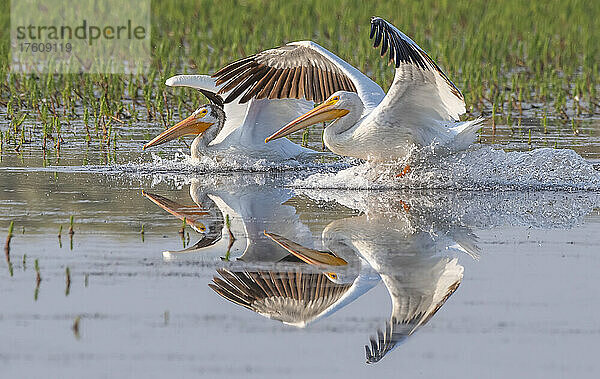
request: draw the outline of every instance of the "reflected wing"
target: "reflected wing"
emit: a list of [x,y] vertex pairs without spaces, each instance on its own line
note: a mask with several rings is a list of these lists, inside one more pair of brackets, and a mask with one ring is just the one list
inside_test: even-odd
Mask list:
[[371,32],[370,37],[374,39],[374,47],[381,47],[381,57],[388,53],[389,62],[394,63],[396,70],[394,80],[387,95],[373,112],[371,117],[378,118],[379,124],[385,124],[386,119],[402,119],[404,124],[420,125],[432,121],[443,121],[458,120],[459,115],[465,112],[464,96],[430,57],[414,42],[391,24],[380,18],[374,16],[371,20]]
[[222,87],[220,93],[228,94],[224,102],[230,102],[241,96],[239,101],[242,105],[251,99],[280,99],[289,98],[298,99],[302,98],[318,103],[323,101],[335,92],[341,90],[353,92],[357,92],[366,104],[377,103],[383,98],[384,94],[379,86],[359,71],[332,53],[312,41],[293,42],[283,46],[261,52],[234,62],[217,71],[213,76]]
[[460,285],[463,275],[463,267],[457,263],[457,259],[455,258],[449,261],[443,260],[434,266],[428,274],[423,277],[424,282],[395,280],[389,277],[383,279],[392,298],[393,308],[392,316],[384,331],[378,329],[376,338],[370,337],[370,346],[365,345],[366,359],[367,363],[375,363],[382,359],[385,355],[403,342],[420,327],[428,322]]
[[302,327],[312,321],[343,296],[346,291],[350,288],[352,284],[337,284],[330,281],[325,274],[299,271],[259,271],[253,272],[245,271],[235,272],[224,269],[218,269],[221,278],[215,276],[209,287],[227,300],[251,310],[266,317],[278,320],[285,323]]

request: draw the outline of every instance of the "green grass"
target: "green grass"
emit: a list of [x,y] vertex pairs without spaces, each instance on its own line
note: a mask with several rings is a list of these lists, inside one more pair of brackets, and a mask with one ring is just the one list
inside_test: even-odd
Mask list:
[[359,68],[387,89],[394,73],[385,60],[379,58],[369,39],[369,18],[373,15],[384,17],[413,39],[432,56],[464,93],[468,108],[473,116],[494,111],[495,116],[521,113],[523,104],[535,103],[553,118],[569,119],[597,113],[600,109],[598,90],[600,51],[600,2],[572,0],[526,2],[514,0],[500,1],[393,1],[379,2],[310,0],[299,2],[271,1],[184,1],[152,1],[152,67],[145,75],[113,75],[83,74],[34,76],[11,74],[8,62],[9,10],[7,1],[0,5],[0,26],[3,31],[0,43],[0,75],[7,79],[0,84],[0,151],[8,145],[17,149],[35,140],[40,142],[45,150],[60,150],[60,145],[75,122],[85,125],[76,131],[108,151],[115,149],[119,137],[116,131],[118,126],[131,126],[138,120],[167,127],[176,118],[188,113],[203,99],[194,91],[165,89],[164,80],[171,75],[182,73],[211,73],[232,60],[295,40],[313,40]]

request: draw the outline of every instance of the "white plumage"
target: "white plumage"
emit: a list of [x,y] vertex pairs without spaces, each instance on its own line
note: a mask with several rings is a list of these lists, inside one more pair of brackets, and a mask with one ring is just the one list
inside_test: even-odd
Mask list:
[[[312,102],[298,99],[279,99],[275,100],[263,99],[253,99],[246,103],[239,103],[239,99],[224,104],[223,108],[226,118],[221,130],[209,144],[202,148],[198,146],[192,148],[192,156],[198,158],[203,155],[214,155],[219,153],[240,154],[256,158],[263,158],[275,161],[284,160],[314,153],[312,150],[301,147],[288,140],[282,140],[274,146],[268,146],[264,143],[264,139],[277,130],[284,124],[312,108]],[[180,75],[168,78],[165,84],[172,87],[188,87],[218,93],[221,86],[216,85],[216,80],[206,75]]]
[[464,98],[460,92],[437,65],[418,45],[392,25],[383,19],[375,17],[371,19],[371,38],[375,37],[374,47],[381,45],[381,56],[389,51],[389,59],[396,67],[395,77],[387,95],[371,80],[350,65],[316,44],[303,42],[302,44],[318,52],[331,63],[347,74],[357,89],[356,93],[343,89],[335,92],[320,106],[297,118],[269,137],[267,141],[275,140],[315,123],[336,120],[324,129],[324,142],[334,153],[375,161],[385,161],[404,157],[415,146],[438,145],[450,151],[463,150],[473,142],[482,119],[466,122],[458,122],[458,117],[465,112]]
[[[312,124],[334,120],[324,131],[324,142],[334,153],[374,161],[394,160],[405,157],[415,146],[435,145],[449,151],[465,150],[475,139],[481,119],[458,123],[458,117],[466,111],[463,95],[431,58],[412,40],[388,22],[375,16],[371,20],[371,36],[374,40],[374,47],[381,47],[381,57],[387,53],[396,70],[394,80],[387,94],[373,81],[354,67],[324,48],[311,41],[294,42],[235,61],[215,72],[211,77],[204,75],[181,75],[170,78],[165,82],[169,86],[185,86],[223,95],[226,120],[210,143],[192,145],[192,156],[197,157],[207,154],[222,153],[242,154],[273,160],[296,158],[313,152],[281,138]],[[191,128],[189,124],[197,121],[189,118],[181,122],[193,132],[204,133],[204,128]],[[159,138],[159,142],[152,141],[147,147],[168,140]],[[313,109],[315,103],[323,104]]]

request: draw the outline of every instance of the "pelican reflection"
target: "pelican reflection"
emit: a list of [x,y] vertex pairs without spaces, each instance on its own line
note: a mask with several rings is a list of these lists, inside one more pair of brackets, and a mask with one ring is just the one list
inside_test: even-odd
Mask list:
[[472,256],[479,256],[475,237],[469,230],[444,223],[434,222],[424,223],[421,212],[415,212],[422,227],[416,227],[413,216],[404,201],[397,199],[390,199],[387,208],[369,207],[364,214],[331,222],[323,232],[323,239],[326,245],[338,249],[343,248],[350,249],[367,262],[379,275],[389,294],[392,304],[392,312],[384,329],[377,331],[377,337],[371,337],[370,346],[365,346],[367,363],[373,363],[379,361],[389,352],[427,323],[458,288],[463,278],[463,267],[458,262],[458,253],[462,252]]
[[477,259],[480,254],[477,238],[471,228],[491,228],[508,225],[524,227],[568,228],[578,224],[599,202],[587,195],[550,192],[522,193],[518,192],[506,193],[440,192],[416,193],[296,190],[295,196],[288,190],[259,185],[209,186],[198,181],[191,184],[190,193],[198,207],[185,207],[156,196],[150,199],[204,234],[206,239],[225,251],[226,216],[231,220],[230,228],[240,241],[237,260],[221,265],[209,286],[218,294],[229,301],[263,316],[296,327],[305,327],[335,313],[366,294],[380,282],[391,299],[391,310],[385,312],[387,320],[373,333],[365,347],[367,364],[378,362],[430,321],[456,292],[462,282],[464,269],[459,261],[464,254]]
[[[232,248],[232,259],[248,262],[277,262],[287,257],[289,253],[275,246],[263,232],[267,229],[280,234],[289,236],[306,245],[310,245],[313,241],[310,231],[302,221],[295,207],[284,203],[292,196],[290,189],[263,186],[254,179],[243,176],[215,178],[212,182],[204,179],[192,179],[189,190],[194,205],[182,204],[160,195],[144,191],[143,195],[169,213],[182,220],[193,229],[203,235],[197,243],[183,250],[163,252],[164,258],[171,259],[182,253],[200,252],[209,247],[218,250],[227,251]],[[229,233],[233,238],[222,238]]]
[[[385,210],[368,203],[363,204],[362,214],[331,221],[322,231],[321,240],[324,250],[310,248],[278,234],[267,232],[273,243],[297,259],[297,268],[292,271],[280,271],[220,270],[209,286],[226,299],[264,316],[295,326],[302,327],[333,314],[365,294],[379,282],[383,282],[392,301],[392,313],[383,331],[379,330],[367,350],[367,361],[371,363],[379,360],[432,318],[459,286],[463,276],[463,269],[455,255],[460,252],[478,256],[475,236],[466,228],[440,222],[438,217],[433,217],[427,228],[423,227],[423,212],[416,212],[414,217],[401,200],[392,198]],[[328,206],[339,208],[341,204],[328,201]],[[415,222],[415,216],[419,221],[419,227]]]
[[[207,247],[211,246],[221,240],[223,234],[224,220],[223,214],[212,199],[205,194],[202,198],[196,197],[194,205],[184,205],[160,195],[155,194],[142,191],[142,195],[169,213],[184,221],[189,226],[197,232],[202,233],[202,238],[195,244],[178,252],[192,252]],[[174,252],[166,251],[164,255],[169,256]]]

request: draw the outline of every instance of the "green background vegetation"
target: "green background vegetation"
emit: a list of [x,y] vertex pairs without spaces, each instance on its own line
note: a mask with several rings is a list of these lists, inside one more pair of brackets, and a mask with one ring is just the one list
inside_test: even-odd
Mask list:
[[[141,120],[167,126],[176,118],[191,111],[201,99],[195,91],[166,89],[163,82],[169,76],[180,73],[211,73],[232,60],[295,40],[313,40],[364,71],[386,89],[393,78],[393,71],[371,46],[369,18],[373,15],[384,17],[412,38],[433,57],[463,92],[472,117],[482,114],[521,116],[523,104],[535,104],[552,118],[558,118],[567,123],[598,113],[600,108],[598,94],[600,18],[600,1],[564,0],[527,2],[518,0],[496,1],[333,1],[311,0],[294,2],[286,1],[205,1],[152,1],[152,67],[145,75],[11,75],[8,63],[9,37],[9,1],[4,1],[0,9],[0,74],[4,79],[0,87],[0,126],[4,132],[4,143],[19,143],[18,134],[25,127],[36,128],[28,133],[49,136],[83,121],[93,127],[100,139],[111,142],[111,120],[118,119],[129,125]],[[86,139],[94,138],[88,129]]]

